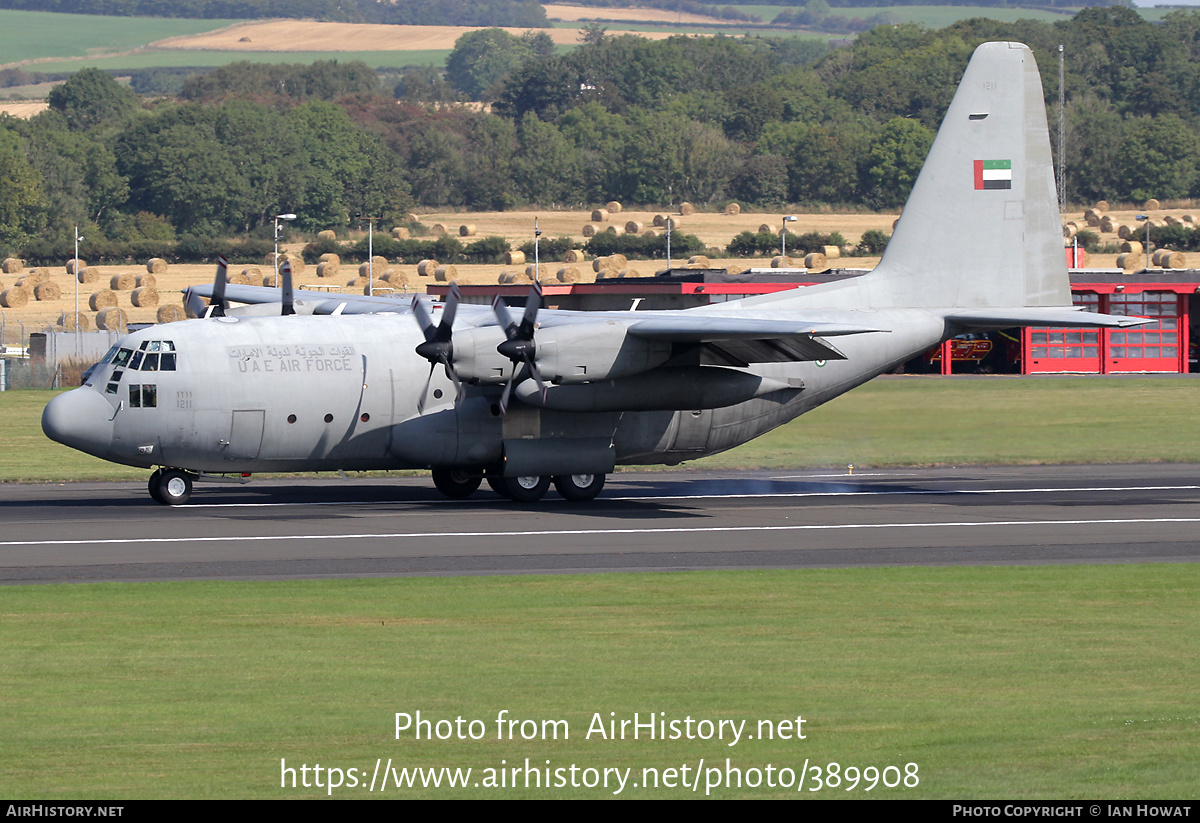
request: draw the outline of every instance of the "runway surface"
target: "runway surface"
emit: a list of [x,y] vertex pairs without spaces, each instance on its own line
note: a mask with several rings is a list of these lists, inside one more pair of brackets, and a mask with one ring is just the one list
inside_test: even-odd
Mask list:
[[1024,467],[918,470],[705,473],[685,472],[613,474],[599,500],[571,505],[552,492],[539,504],[515,505],[484,488],[466,502],[442,499],[427,478],[266,480],[243,486],[199,483],[189,505],[170,509],[151,502],[142,483],[89,483],[50,485],[0,485],[0,584],[200,579],[274,579],[449,574],[486,574],[905,565],[1178,562],[1200,561],[1200,465],[1162,464],[1135,466]]

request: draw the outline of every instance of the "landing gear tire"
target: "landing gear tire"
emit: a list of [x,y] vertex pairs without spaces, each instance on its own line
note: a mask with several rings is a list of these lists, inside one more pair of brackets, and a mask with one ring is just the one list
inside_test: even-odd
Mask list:
[[473,475],[462,469],[435,467],[432,471],[432,477],[435,487],[445,496],[452,499],[465,499],[475,492],[481,485],[482,479],[479,475]]
[[182,471],[174,469],[160,469],[152,474],[149,485],[150,494],[155,501],[161,504],[170,506],[181,505],[187,502],[192,492],[193,485],[192,476]]
[[606,477],[604,474],[577,474],[554,476],[553,481],[554,485],[559,494],[566,500],[574,502],[585,502],[594,499],[600,492],[604,485]]
[[161,468],[154,471],[151,475],[148,481],[148,491],[153,500],[159,504],[166,505],[166,501],[160,496],[159,489],[159,484],[163,470]]
[[489,478],[489,485],[503,495],[516,502],[523,503],[535,502],[541,499],[548,491],[551,481],[549,476],[526,476],[522,477],[504,477],[496,478],[496,484],[491,483],[491,478]]

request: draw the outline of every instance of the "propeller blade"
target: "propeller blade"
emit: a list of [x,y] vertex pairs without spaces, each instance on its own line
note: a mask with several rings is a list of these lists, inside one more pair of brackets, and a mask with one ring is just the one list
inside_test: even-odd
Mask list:
[[281,284],[281,295],[282,303],[281,316],[295,315],[294,301],[293,278],[292,268],[289,260],[285,259],[280,266]]
[[422,302],[415,295],[412,304],[413,314],[425,337],[425,342],[416,347],[416,352],[431,362],[431,370],[418,402],[418,412],[423,414],[427,395],[434,369],[438,363],[442,364],[448,377],[454,385],[456,392],[455,403],[461,402],[464,392],[462,384],[453,366],[453,324],[461,294],[457,283],[452,283],[442,311],[441,322],[435,327],[428,311]]
[[419,326],[422,330],[427,342],[431,342],[434,337],[434,326],[429,313],[423,302],[418,296],[414,295],[412,302],[412,312]]
[[189,287],[185,290],[184,297],[184,304],[189,315],[196,318],[204,317],[207,308],[202,299]]
[[493,301],[492,306],[493,311],[497,318],[499,324],[504,331],[507,339],[512,339],[516,331],[517,327],[512,320],[507,308],[500,296],[496,295]]
[[516,367],[514,363],[513,375],[506,384],[501,396],[499,404],[499,408],[501,416],[506,415],[511,393],[513,386],[516,381]]
[[225,298],[225,291],[227,280],[227,261],[224,255],[219,255],[217,262],[217,269],[209,311],[207,316],[218,317],[225,316],[226,305]]
[[423,414],[425,409],[425,403],[429,387],[432,380],[433,373],[437,363],[431,363],[430,371],[419,398],[417,405],[418,414]]
[[537,314],[542,304],[543,293],[541,283],[535,282],[532,286],[526,302],[525,310],[518,331],[527,339],[532,339]]

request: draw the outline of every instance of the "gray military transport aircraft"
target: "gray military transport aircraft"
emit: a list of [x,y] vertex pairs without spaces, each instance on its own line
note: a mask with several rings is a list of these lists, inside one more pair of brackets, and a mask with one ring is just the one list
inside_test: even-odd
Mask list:
[[879,267],[858,278],[680,311],[604,312],[541,311],[536,287],[518,321],[502,306],[460,306],[453,290],[442,307],[384,297],[338,297],[283,288],[225,286],[224,272],[188,297],[211,297],[208,316],[130,333],[111,350],[82,387],[53,398],[43,413],[43,430],[53,440],[113,462],[155,469],[148,482],[151,497],[168,506],[186,502],[198,477],[259,472],[431,468],[435,486],[450,498],[466,498],[485,480],[499,493],[522,503],[540,499],[552,484],[569,501],[591,500],[617,465],[674,464],[741,445],[962,332],[1020,326],[1123,326],[1144,321],[1072,310],[1040,77],[1032,54],[1023,43],[981,44],[971,60]]

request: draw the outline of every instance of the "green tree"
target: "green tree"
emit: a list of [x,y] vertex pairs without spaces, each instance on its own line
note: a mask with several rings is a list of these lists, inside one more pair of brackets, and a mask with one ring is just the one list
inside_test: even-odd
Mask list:
[[446,78],[458,89],[472,99],[478,100],[493,96],[492,90],[520,64],[534,56],[533,48],[535,40],[514,36],[497,27],[467,32],[458,38],[446,62]]
[[1118,183],[1123,193],[1132,200],[1181,198],[1193,193],[1197,183],[1197,156],[1200,151],[1200,140],[1177,115],[1169,114],[1156,118],[1139,118],[1127,124],[1121,148],[1122,163]]
[[866,200],[879,207],[895,207],[903,204],[911,190],[935,136],[934,132],[915,120],[898,117],[888,122],[872,143],[865,159],[863,176],[867,185]]
[[69,129],[75,131],[84,131],[100,124],[118,122],[138,109],[139,103],[135,94],[100,69],[82,69],[62,84],[54,87],[48,95],[49,108],[64,114]]
[[26,157],[23,141],[15,131],[0,127],[0,246],[12,249],[28,239],[44,226],[45,208],[39,176]]

